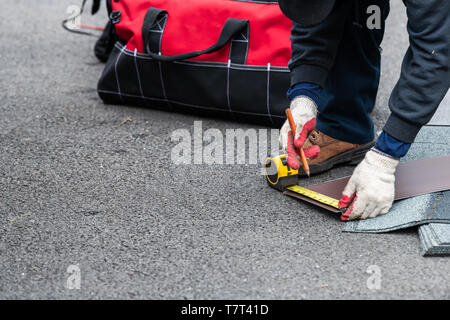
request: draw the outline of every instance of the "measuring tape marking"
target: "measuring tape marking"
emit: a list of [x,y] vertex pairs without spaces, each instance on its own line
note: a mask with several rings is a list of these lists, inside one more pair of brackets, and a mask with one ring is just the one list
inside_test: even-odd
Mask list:
[[338,209],[340,209],[338,205],[339,201],[339,200],[330,197],[319,193],[297,185],[292,186],[286,188],[286,189],[305,196],[312,199],[320,202]]

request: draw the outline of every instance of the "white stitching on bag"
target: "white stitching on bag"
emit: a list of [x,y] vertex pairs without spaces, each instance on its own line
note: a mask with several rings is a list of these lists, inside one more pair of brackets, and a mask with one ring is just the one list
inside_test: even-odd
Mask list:
[[135,49],[134,52],[134,60],[137,76],[138,81],[140,90],[141,96],[144,97],[141,81],[136,58],[137,49]]
[[231,61],[229,58],[228,62],[227,75],[227,98],[228,108],[230,112],[232,112],[230,100],[230,69]]
[[[227,63],[210,61],[211,62],[195,61],[173,61],[172,63],[188,65],[195,65],[201,67],[227,68]],[[259,71],[267,72],[266,66],[246,65],[231,63],[230,69],[240,70]],[[271,66],[271,72],[283,72],[288,73],[291,71],[286,67],[277,67]],[[149,56],[141,53],[137,53],[137,57],[141,59],[148,60],[154,60]],[[125,48],[122,54],[133,56],[133,52]],[[120,43],[116,43],[116,48],[120,50],[124,47]]]
[[117,69],[118,62],[123,52],[125,47],[124,46],[118,55],[118,57],[116,59],[114,68],[116,81],[117,85],[118,93],[122,102],[123,102],[121,94],[119,78],[118,74]]
[[[120,95],[127,97],[140,98],[150,100],[166,102],[182,105],[195,108],[208,110],[227,111],[227,109],[225,108],[208,107],[196,105],[194,105],[173,100],[159,99],[161,98],[141,97],[136,95],[130,94],[121,93]],[[233,113],[235,113],[253,115],[267,116],[267,114],[266,114],[251,112],[238,111],[234,110]],[[119,93],[117,92],[105,90],[98,90],[98,92],[101,92],[110,94],[114,94],[118,95]],[[281,118],[285,118],[284,116],[274,115],[272,115],[272,117]]]
[[270,73],[271,67],[270,63],[268,63],[267,68],[267,89],[266,93],[267,107],[267,111],[270,118],[272,125],[273,123],[273,121],[272,116],[270,112]]

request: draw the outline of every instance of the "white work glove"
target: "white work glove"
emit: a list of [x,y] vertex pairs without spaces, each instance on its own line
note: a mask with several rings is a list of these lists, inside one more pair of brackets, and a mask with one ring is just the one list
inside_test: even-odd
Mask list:
[[[298,150],[302,147],[310,133],[314,129],[316,124],[317,106],[313,100],[306,96],[298,96],[290,103],[290,110],[296,127],[295,138],[293,141],[290,131],[289,121],[287,119],[280,130],[279,141],[283,151],[288,154],[288,162],[291,167],[295,169],[298,169],[300,165],[299,154]],[[314,146],[304,150],[306,158],[313,158],[317,156],[320,151],[319,146]]]
[[343,195],[339,202],[339,207],[344,208],[348,208],[340,218],[345,221],[359,218],[362,219],[373,218],[381,214],[386,214],[390,209],[394,200],[395,190],[395,173],[399,160],[391,158],[379,151],[372,149],[366,154],[364,159],[355,169],[350,179],[343,192]]
[[[298,96],[291,102],[290,106],[290,110],[296,127],[295,140],[297,140],[300,135],[304,136],[302,145],[311,131],[314,129],[317,112],[317,107],[314,101],[308,97],[304,96]],[[279,138],[280,143],[282,147],[285,152],[287,151],[288,139],[288,134],[290,130],[290,125],[287,119],[281,128]]]

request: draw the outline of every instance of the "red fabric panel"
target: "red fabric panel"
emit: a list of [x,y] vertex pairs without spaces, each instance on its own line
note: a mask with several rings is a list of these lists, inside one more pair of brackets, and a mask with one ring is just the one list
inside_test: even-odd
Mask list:
[[[152,7],[168,11],[168,18],[162,40],[162,54],[170,56],[208,48],[215,43],[225,22],[229,18],[244,19],[249,20],[250,40],[247,61],[247,65],[268,65],[286,67],[290,57],[290,37],[291,21],[283,15],[278,5],[270,4],[263,4],[226,0],[121,0],[117,2],[112,1],[112,7],[114,11],[121,11],[121,21],[115,26],[119,37],[128,41],[127,48],[131,50],[137,48],[138,52],[143,52],[142,32],[141,31],[144,18],[148,8]],[[229,44],[217,52],[192,59],[202,61],[228,62]]]

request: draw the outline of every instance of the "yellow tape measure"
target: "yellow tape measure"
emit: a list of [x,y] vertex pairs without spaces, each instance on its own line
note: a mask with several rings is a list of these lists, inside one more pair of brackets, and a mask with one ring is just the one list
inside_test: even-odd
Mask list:
[[330,197],[311,190],[305,188],[297,185],[293,185],[286,188],[286,189],[305,196],[312,199],[320,202],[335,208],[340,209],[338,205],[339,201],[339,200]]

